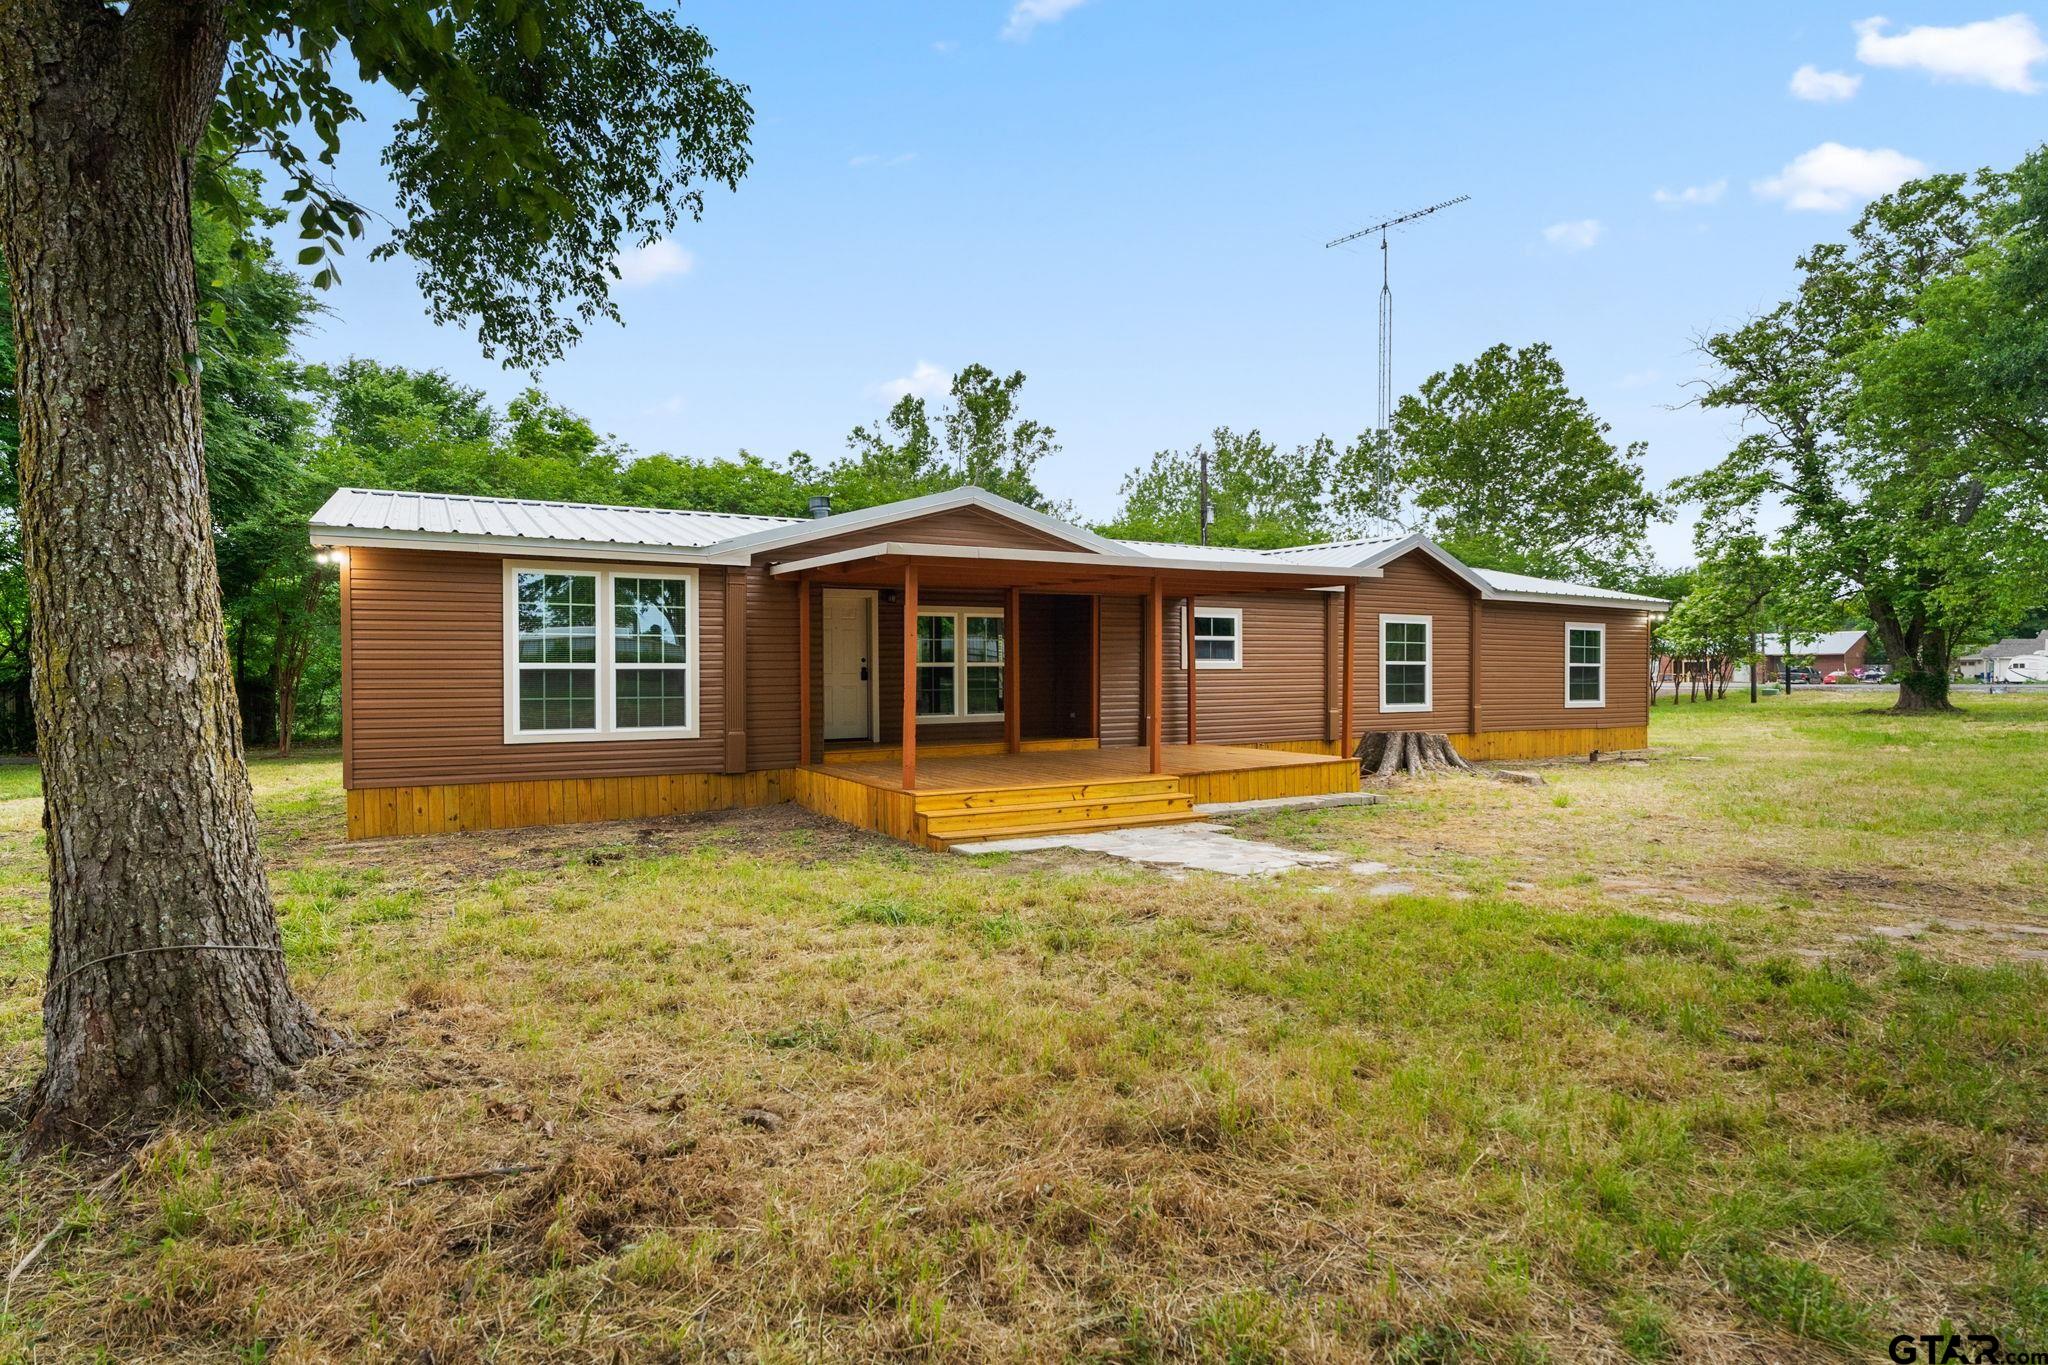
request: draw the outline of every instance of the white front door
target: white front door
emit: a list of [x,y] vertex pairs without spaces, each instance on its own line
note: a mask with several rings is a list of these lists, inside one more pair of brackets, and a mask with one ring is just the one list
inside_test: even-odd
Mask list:
[[823,591],[823,730],[825,739],[873,739],[871,727],[873,671],[870,653],[874,599],[872,593],[829,589]]

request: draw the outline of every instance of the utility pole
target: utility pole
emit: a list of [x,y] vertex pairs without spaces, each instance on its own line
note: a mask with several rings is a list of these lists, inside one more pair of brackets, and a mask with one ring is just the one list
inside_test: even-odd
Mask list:
[[1205,444],[1199,448],[1199,499],[1198,504],[1199,544],[1206,546],[1209,542],[1210,509],[1209,490],[1209,453]]
[[1370,225],[1326,243],[1327,250],[1379,233],[1382,258],[1382,287],[1379,297],[1378,342],[1378,384],[1375,429],[1382,432],[1387,429],[1392,401],[1392,345],[1393,299],[1390,282],[1389,230],[1418,220],[1469,200],[1469,194],[1459,196]]

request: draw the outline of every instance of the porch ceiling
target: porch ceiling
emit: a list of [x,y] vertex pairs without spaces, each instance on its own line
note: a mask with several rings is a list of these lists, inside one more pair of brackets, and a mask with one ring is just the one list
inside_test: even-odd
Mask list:
[[1090,553],[895,542],[880,543],[777,564],[772,571],[777,578],[802,576],[821,583],[884,587],[901,583],[904,566],[915,563],[925,584],[933,587],[1000,588],[1114,595],[1145,595],[1156,578],[1167,595],[1330,588],[1382,575],[1380,570],[1318,565],[1282,564],[1247,566],[1136,555],[1120,556]]

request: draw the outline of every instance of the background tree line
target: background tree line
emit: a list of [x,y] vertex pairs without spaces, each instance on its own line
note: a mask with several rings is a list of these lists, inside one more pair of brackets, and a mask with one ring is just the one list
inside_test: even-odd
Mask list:
[[[1908,705],[1942,704],[1950,657],[1971,638],[2027,626],[2048,602],[2043,439],[2048,347],[2036,300],[2048,295],[2048,171],[2039,152],[2012,173],[1931,177],[1872,204],[1843,242],[1814,248],[1795,298],[1704,344],[1715,370],[1698,402],[1742,414],[1747,432],[1724,460],[1659,497],[1644,481],[1644,444],[1617,445],[1546,345],[1496,346],[1427,380],[1397,403],[1389,431],[1282,447],[1255,429],[1218,428],[1193,448],[1159,450],[1125,478],[1104,533],[1134,540],[1197,541],[1200,467],[1208,459],[1211,543],[1256,548],[1422,530],[1474,565],[1645,591],[1679,601],[1662,634],[1667,651],[1722,672],[1752,656],[1761,637],[1863,624],[1910,679]],[[331,368],[298,363],[293,340],[321,309],[304,280],[276,259],[261,229],[277,221],[246,176],[234,183],[239,211],[195,214],[208,470],[235,678],[249,743],[278,746],[339,731],[338,587],[307,546],[306,519],[340,485],[802,517],[816,494],[845,511],[973,482],[1040,509],[1072,516],[1036,483],[1058,434],[1021,410],[1025,375],[968,365],[939,404],[906,395],[876,422],[855,426],[838,458],[638,454],[531,386],[500,408],[445,374],[359,358]],[[0,745],[32,748],[26,592],[17,537],[12,335],[0,337]],[[1683,500],[1702,508],[1694,567],[1660,568],[1642,550],[1647,527]]]

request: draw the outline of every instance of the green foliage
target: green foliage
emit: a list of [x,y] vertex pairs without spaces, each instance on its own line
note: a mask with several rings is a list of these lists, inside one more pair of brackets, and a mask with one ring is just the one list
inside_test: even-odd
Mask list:
[[735,187],[748,168],[752,113],[745,90],[710,69],[711,47],[700,31],[636,0],[451,0],[415,5],[326,0],[246,0],[228,7],[231,50],[196,188],[202,204],[237,206],[217,167],[242,148],[263,153],[283,172],[300,237],[299,265],[320,267],[312,282],[321,288],[334,280],[333,256],[365,227],[365,211],[330,188],[343,127],[363,114],[334,66],[345,51],[357,82],[390,87],[410,105],[384,155],[398,195],[397,226],[372,256],[406,255],[419,263],[419,286],[436,320],[474,319],[484,351],[527,365],[557,358],[593,317],[617,317],[609,292],[620,250],[652,241],[702,213],[706,184]]
[[1210,435],[1211,448],[1156,451],[1148,464],[1126,476],[1120,488],[1121,506],[1115,520],[1099,528],[1104,534],[1126,539],[1186,543],[1200,542],[1200,474],[1202,457],[1207,453],[1210,485],[1210,544],[1256,548],[1273,548],[1330,539],[1340,531],[1327,496],[1341,459],[1327,436],[1284,453],[1256,428],[1241,434],[1220,426]]
[[1658,633],[1660,651],[1686,660],[1754,663],[1759,656],[1759,638],[1766,634],[1816,632],[1833,627],[1839,612],[1832,602],[1812,595],[1797,567],[1786,556],[1772,552],[1766,539],[1752,532],[1703,541],[1701,562]]
[[1416,394],[1401,398],[1392,417],[1398,483],[1426,529],[1451,552],[1476,565],[1545,576],[1607,581],[1638,559],[1648,523],[1661,514],[1659,501],[1643,485],[1643,442],[1618,450],[1609,438],[1609,428],[1567,387],[1562,366],[1543,343],[1512,350],[1504,344],[1490,347],[1473,361],[1430,376]]
[[[1035,484],[1036,468],[1060,449],[1053,428],[1020,415],[1017,399],[1026,378],[1020,370],[1004,378],[981,364],[971,364],[952,377],[948,406],[940,413],[936,431],[924,398],[907,394],[896,402],[881,424],[856,426],[848,438],[849,454],[816,474],[816,483],[840,512],[972,484],[1039,510],[1062,511]],[[791,473],[800,479],[809,474],[808,461],[792,459]]]
[[2038,301],[2008,295],[2029,279],[2040,232],[2018,189],[2039,185],[2040,152],[2018,174],[1941,175],[1910,183],[1869,205],[1843,243],[1821,244],[1802,257],[1796,296],[1705,345],[1718,370],[1701,401],[1746,414],[1749,433],[1719,464],[1677,486],[1703,509],[1700,544],[1752,529],[1765,508],[1782,507],[1791,518],[1777,545],[1800,570],[1808,597],[1844,598],[1871,620],[1901,683],[1901,707],[1945,707],[1950,662],[1958,646],[1996,620],[2009,619],[2048,597],[2048,468],[2041,426],[1994,375],[2025,350],[2029,328],[2039,329]]

